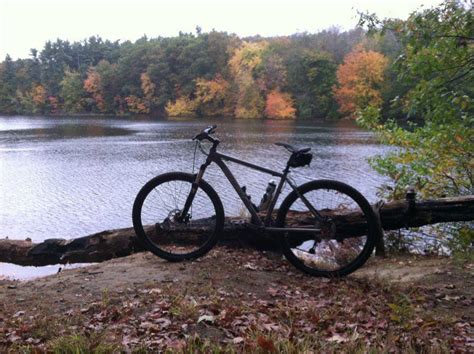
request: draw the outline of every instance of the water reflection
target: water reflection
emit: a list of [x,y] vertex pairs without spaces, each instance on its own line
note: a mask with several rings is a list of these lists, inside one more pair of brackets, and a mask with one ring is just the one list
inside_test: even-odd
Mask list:
[[27,129],[21,129],[3,130],[0,139],[9,139],[9,141],[27,139],[36,139],[38,140],[45,139],[49,140],[56,139],[90,137],[113,136],[132,134],[133,132],[127,129],[115,127],[107,127],[100,125],[93,124],[87,125],[79,125],[67,124],[53,127],[42,127]]

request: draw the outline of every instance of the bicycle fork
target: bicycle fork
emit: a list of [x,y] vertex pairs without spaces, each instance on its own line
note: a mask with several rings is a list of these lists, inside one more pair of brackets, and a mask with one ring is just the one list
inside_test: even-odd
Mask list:
[[187,216],[198,189],[199,184],[203,177],[205,171],[211,162],[208,157],[205,163],[201,166],[192,185],[190,192],[187,198],[184,206],[183,209],[177,219],[178,222],[183,222],[188,219]]

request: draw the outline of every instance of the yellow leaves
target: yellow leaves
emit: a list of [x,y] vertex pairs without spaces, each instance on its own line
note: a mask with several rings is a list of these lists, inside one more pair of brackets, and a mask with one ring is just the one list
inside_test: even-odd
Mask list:
[[151,100],[153,97],[155,90],[156,86],[151,80],[148,74],[146,73],[142,73],[140,77],[141,83],[141,88],[146,99]]
[[230,59],[229,64],[233,78],[237,88],[237,100],[234,112],[235,118],[258,118],[262,116],[265,105],[265,101],[260,92],[255,81],[253,73],[254,69],[262,62],[262,55],[268,44],[264,41],[260,42],[243,42],[242,46],[236,49],[232,58]]
[[290,95],[286,93],[282,93],[276,90],[270,92],[267,96],[266,102],[265,115],[270,118],[277,119],[288,119],[295,118],[296,110],[293,105],[293,101]]
[[339,66],[337,73],[338,86],[333,88],[336,99],[340,106],[340,112],[353,116],[357,111],[370,106],[379,107],[382,103],[382,98],[379,89],[376,87],[383,82],[385,69],[388,63],[387,57],[377,52],[371,51],[366,51],[359,47],[357,47],[345,57],[344,63]]
[[218,74],[214,80],[207,80],[200,78],[196,80],[196,84],[195,99],[191,99],[187,97],[180,97],[174,102],[169,101],[166,106],[165,109],[169,117],[178,117],[182,116],[191,117],[195,117],[197,112],[202,115],[209,116],[228,115],[229,113],[230,100],[229,83]]
[[250,102],[247,106],[241,105],[237,105],[235,109],[234,114],[236,118],[242,118],[253,119],[260,118],[262,117],[261,108],[263,102],[260,96],[254,96],[254,102],[256,103]]
[[179,97],[174,103],[169,101],[166,105],[165,109],[169,117],[194,117],[196,114],[196,101],[191,100],[187,97]]
[[218,74],[213,80],[207,80],[203,78],[198,78],[196,81],[196,88],[194,94],[195,98],[191,99],[187,96],[178,97],[175,101],[168,101],[165,107],[167,115],[171,117],[194,117],[198,115],[203,116],[227,116],[232,114],[232,97],[229,83]]
[[268,43],[264,41],[260,42],[246,42],[244,41],[240,47],[235,50],[233,55],[229,62],[230,67],[233,74],[237,76],[240,72],[247,71],[251,71],[257,66],[261,63],[263,51],[265,50],[268,45]]
[[200,78],[196,80],[196,93],[195,91],[196,99],[196,107],[198,107],[201,114],[205,116],[216,116],[223,115],[225,116],[230,115],[232,105],[230,91],[230,84],[219,75],[217,75],[214,80],[207,80]]
[[206,80],[201,78],[197,79],[196,84],[196,95],[202,103],[208,103],[216,100],[220,100],[224,99],[227,92],[229,88],[229,83],[220,76],[218,76],[213,80]]

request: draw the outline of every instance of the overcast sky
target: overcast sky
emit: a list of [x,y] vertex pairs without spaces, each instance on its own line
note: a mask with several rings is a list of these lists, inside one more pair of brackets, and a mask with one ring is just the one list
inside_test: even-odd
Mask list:
[[197,25],[205,32],[215,29],[244,36],[259,34],[263,36],[284,35],[305,31],[314,32],[333,26],[339,27],[343,30],[353,28],[357,22],[357,10],[375,12],[381,17],[396,17],[404,19],[413,11],[421,7],[430,7],[438,4],[442,0],[320,0],[213,0],[172,0],[83,0],[79,1],[75,0],[0,0],[0,62],[8,52],[14,59],[28,57],[30,48],[41,49],[46,41],[58,38],[74,41],[82,40],[93,35],[100,35],[103,39],[118,40],[136,40],[145,34],[149,37],[166,36],[176,36],[179,31],[194,32]]

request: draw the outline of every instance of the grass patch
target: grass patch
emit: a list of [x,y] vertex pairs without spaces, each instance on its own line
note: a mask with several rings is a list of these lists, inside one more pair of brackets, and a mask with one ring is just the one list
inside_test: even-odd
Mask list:
[[99,354],[116,353],[121,351],[124,349],[119,345],[115,344],[105,343],[102,336],[98,335],[85,336],[83,335],[70,335],[68,336],[59,337],[52,340],[48,343],[48,351],[57,354],[85,354],[90,353]]

